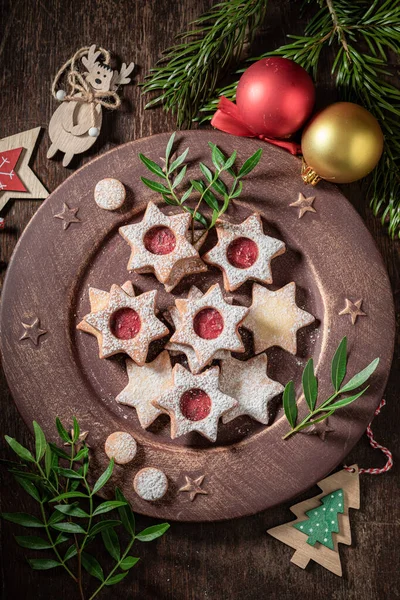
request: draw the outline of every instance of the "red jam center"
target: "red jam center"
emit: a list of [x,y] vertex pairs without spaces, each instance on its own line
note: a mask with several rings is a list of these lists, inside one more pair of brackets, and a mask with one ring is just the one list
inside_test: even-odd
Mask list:
[[229,263],[233,266],[240,269],[245,269],[251,267],[256,261],[258,257],[258,248],[256,243],[251,239],[244,237],[239,237],[230,243],[227,249],[227,258]]
[[139,333],[141,326],[141,321],[138,313],[134,310],[128,307],[126,307],[118,310],[111,316],[110,325],[111,332],[116,338],[124,340],[132,339]]
[[199,421],[207,417],[211,410],[211,400],[207,393],[202,390],[197,388],[193,388],[185,392],[180,399],[180,409],[183,416],[190,421]]
[[153,254],[158,255],[165,255],[171,253],[175,249],[176,243],[176,239],[172,230],[165,226],[156,226],[147,231],[144,237],[144,245],[147,250]]
[[195,315],[193,322],[193,328],[195,332],[200,338],[209,340],[217,338],[222,333],[224,326],[223,316],[214,308],[204,308]]

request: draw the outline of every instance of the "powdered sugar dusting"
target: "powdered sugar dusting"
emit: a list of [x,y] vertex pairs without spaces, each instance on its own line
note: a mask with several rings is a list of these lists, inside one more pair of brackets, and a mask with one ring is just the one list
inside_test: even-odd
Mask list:
[[164,472],[159,469],[152,467],[146,467],[138,472],[135,477],[133,483],[135,492],[144,500],[149,501],[153,501],[160,500],[166,493],[168,489],[168,480]]
[[[280,240],[276,239],[264,234],[261,219],[258,214],[253,214],[240,224],[233,224],[226,221],[217,221],[216,228],[218,236],[218,244],[203,256],[204,261],[210,264],[217,266],[222,269],[225,289],[230,291],[234,291],[246,281],[250,279],[266,283],[272,283],[272,277],[270,264],[272,259],[285,252],[285,244]],[[227,257],[228,248],[233,241],[240,238],[247,238],[253,241],[257,245],[258,255],[254,263],[246,268],[239,268],[230,263]]]
[[[200,260],[197,250],[191,245],[187,239],[187,235],[190,219],[190,214],[186,213],[170,216],[165,215],[155,204],[149,201],[143,220],[139,223],[121,227],[119,230],[120,235],[126,240],[131,247],[132,251],[128,264],[128,270],[133,270],[137,272],[153,272],[159,281],[165,284],[168,280],[174,267],[180,261],[192,257],[196,257]],[[174,249],[168,254],[154,254],[146,249],[144,242],[145,236],[147,232],[156,227],[166,227],[173,232],[176,242]]]
[[126,464],[133,460],[137,451],[137,444],[133,436],[126,432],[113,432],[107,439],[105,443],[105,451],[110,461],[113,457],[116,464]]
[[[202,369],[219,350],[228,350],[236,352],[241,352],[245,350],[241,339],[238,333],[238,327],[248,312],[249,308],[230,305],[224,300],[219,284],[214,284],[201,298],[195,299],[177,299],[175,303],[180,316],[180,320],[179,327],[171,338],[171,342],[175,342],[192,347],[196,354],[197,359]],[[205,339],[200,337],[195,333],[193,323],[195,316],[202,308],[213,308],[219,312],[223,319],[224,325],[223,331],[217,338],[211,339]]]
[[96,204],[102,209],[111,211],[119,209],[124,203],[126,195],[125,187],[119,180],[112,178],[106,178],[101,180],[95,185],[94,196]]

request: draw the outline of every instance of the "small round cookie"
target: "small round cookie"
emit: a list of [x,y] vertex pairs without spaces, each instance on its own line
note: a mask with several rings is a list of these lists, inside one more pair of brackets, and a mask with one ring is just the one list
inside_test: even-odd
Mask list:
[[152,501],[160,500],[166,493],[168,489],[168,481],[164,472],[159,469],[152,467],[147,467],[140,470],[136,475],[134,479],[133,486],[135,491],[143,500]]
[[94,196],[96,204],[102,209],[111,211],[119,209],[124,203],[126,195],[125,187],[119,180],[112,178],[106,178],[101,180],[95,185]]
[[133,460],[137,451],[137,442],[128,432],[115,432],[109,435],[105,443],[105,451],[109,459],[114,459],[115,463],[120,464],[126,464]]

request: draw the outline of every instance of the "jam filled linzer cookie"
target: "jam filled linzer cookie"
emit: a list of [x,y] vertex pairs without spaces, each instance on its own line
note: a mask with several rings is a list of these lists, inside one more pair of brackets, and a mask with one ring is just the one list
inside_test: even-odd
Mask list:
[[149,202],[143,219],[140,223],[128,225],[120,228],[119,233],[128,243],[131,247],[131,254],[127,269],[140,273],[153,272],[159,281],[164,284],[169,282],[170,277],[176,278],[174,270],[180,262],[195,256],[201,263],[201,270],[205,269],[197,251],[186,238],[191,217],[189,213],[168,216],[161,212],[155,204]]
[[164,472],[159,469],[152,467],[145,467],[136,474],[133,484],[134,489],[140,498],[147,501],[157,501],[164,497],[168,489],[168,480]]
[[247,314],[249,309],[245,307],[234,306],[227,303],[223,297],[219,284],[214,284],[201,298],[193,299],[176,299],[175,303],[179,314],[179,327],[173,335],[171,341],[191,347],[195,352],[200,369],[207,365],[214,355],[220,350],[227,350],[235,352],[244,352],[244,347],[238,332],[238,328]]
[[272,259],[286,251],[284,242],[264,234],[261,218],[258,214],[253,214],[240,224],[234,224],[221,220],[217,221],[216,228],[218,236],[218,244],[203,257],[205,262],[216,266],[222,269],[225,289],[229,291],[233,291],[240,287],[247,280],[254,280],[266,283],[272,283],[271,268],[270,264]]
[[126,464],[133,460],[137,451],[137,444],[133,436],[126,432],[117,431],[109,435],[105,443],[105,452],[110,460],[113,458],[116,464]]
[[140,367],[128,358],[126,364],[129,381],[128,385],[121,392],[116,398],[116,401],[122,404],[135,407],[140,424],[144,429],[148,428],[163,411],[157,408],[151,402],[155,399],[163,392],[172,387],[172,369],[168,351],[163,351],[155,360]]
[[314,322],[315,318],[309,313],[297,307],[295,298],[296,290],[295,283],[291,282],[278,290],[272,291],[258,284],[253,284],[252,301],[249,312],[242,325],[253,332],[255,353],[258,354],[273,346],[278,346],[293,354],[297,353],[297,339],[296,335],[298,330]]
[[92,288],[88,291],[91,305],[91,312],[77,325],[78,329],[95,335],[98,341],[100,358],[106,358],[121,352],[128,354],[137,364],[141,365],[145,363],[149,345],[152,341],[163,337],[169,333],[168,328],[156,317],[155,312],[156,291],[146,292],[135,298],[133,288],[128,282],[123,288],[117,285],[112,286],[109,294],[103,291]]
[[246,361],[237,360],[232,357],[227,360],[221,360],[220,388],[222,392],[227,394],[238,401],[238,405],[232,409],[222,417],[223,423],[227,423],[242,415],[247,415],[260,422],[266,425],[269,423],[268,405],[271,399],[283,392],[284,388],[281,384],[270,379],[267,375],[267,358],[265,354],[261,354]]
[[[185,354],[187,358],[188,364],[191,372],[195,374],[201,371],[202,367],[198,360],[195,352],[193,348],[186,345],[173,342],[168,342],[165,347],[172,355],[177,354]],[[169,311],[172,323],[177,330],[180,325],[180,314],[176,307],[171,307]],[[200,298],[204,295],[196,286],[192,286],[189,291],[188,296],[191,300]],[[230,352],[227,350],[220,350],[211,358],[210,362],[214,359],[226,359],[230,357]],[[226,301],[230,303],[232,299],[227,298]]]
[[174,439],[189,432],[196,431],[214,443],[217,437],[218,423],[221,416],[238,404],[235,399],[219,391],[219,367],[213,367],[198,375],[194,375],[178,364],[173,368],[174,387],[163,394],[153,402],[156,406],[164,410],[169,414],[171,421],[171,438]]

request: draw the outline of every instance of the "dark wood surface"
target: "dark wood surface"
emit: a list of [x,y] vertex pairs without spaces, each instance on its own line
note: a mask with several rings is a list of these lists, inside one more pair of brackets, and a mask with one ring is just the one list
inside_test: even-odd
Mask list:
[[[340,548],[345,575],[342,580],[313,564],[305,572],[289,563],[292,550],[265,535],[265,529],[291,519],[287,504],[248,518],[213,524],[174,524],[166,536],[157,542],[138,548],[142,561],[127,581],[103,594],[104,598],[135,598],[154,600],[228,600],[317,598],[391,600],[400,596],[398,574],[399,505],[398,501],[399,475],[396,467],[387,475],[376,478],[361,475],[361,510],[352,514],[353,546]],[[210,6],[210,2],[189,0],[172,3],[167,0],[131,2],[57,2],[18,0],[11,2],[4,0],[0,3],[0,137],[40,125],[46,127],[55,107],[49,91],[52,76],[60,65],[78,47],[95,42],[116,52],[124,61],[134,60],[139,66],[135,80],[139,82],[174,35],[202,10]],[[60,599],[77,597],[74,585],[59,572],[38,573],[30,571],[24,560],[25,553],[13,540],[14,527],[1,523],[1,565],[2,597],[6,599]],[[85,157],[75,159],[71,166],[76,167],[117,144],[174,128],[173,118],[160,110],[144,113],[139,88],[135,85],[124,90],[125,104],[123,111],[106,115],[99,141]],[[345,193],[361,215],[375,239],[387,266],[397,304],[399,300],[398,244],[390,241],[379,221],[374,218],[365,203],[360,184],[344,187]],[[286,32],[302,33],[302,26],[298,16],[298,4],[286,2],[271,2],[265,24],[255,43],[255,54],[282,42]],[[18,238],[39,205],[36,201],[18,201],[6,207],[7,228],[0,236],[3,273]],[[396,374],[394,366],[385,395],[388,404],[374,426],[375,437],[396,451],[399,445],[398,423],[400,416],[396,393]],[[29,445],[31,437],[16,409],[3,378],[1,384],[1,430]],[[33,163],[36,171],[51,192],[69,175],[59,162],[45,160],[49,140],[44,133]],[[10,477],[2,471],[1,511],[35,511],[34,503],[16,488]],[[383,457],[370,449],[365,436],[356,446],[347,460],[365,466],[383,464]],[[327,72],[318,85],[319,104],[335,100]],[[149,518],[138,517],[140,528],[154,522]],[[313,489],[299,499],[317,494],[319,489]],[[398,352],[393,365],[398,364]]]

